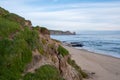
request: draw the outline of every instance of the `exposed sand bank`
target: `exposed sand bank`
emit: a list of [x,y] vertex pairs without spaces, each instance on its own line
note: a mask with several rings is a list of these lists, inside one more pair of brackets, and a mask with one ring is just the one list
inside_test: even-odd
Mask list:
[[64,46],[70,53],[73,60],[75,60],[78,65],[84,70],[86,70],[90,72],[95,72],[95,76],[94,74],[93,77],[89,79],[84,79],[87,80],[120,80],[120,59],[115,58],[108,56],[96,54],[85,50],[80,49],[82,50],[79,50],[72,47]]

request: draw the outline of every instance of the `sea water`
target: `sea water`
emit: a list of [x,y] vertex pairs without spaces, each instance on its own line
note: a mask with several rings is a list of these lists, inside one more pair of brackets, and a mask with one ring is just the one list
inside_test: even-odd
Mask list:
[[[89,51],[94,52],[99,54],[103,54],[115,57],[120,58],[120,31],[79,31],[78,34],[74,35],[51,35],[51,38],[56,39],[62,41],[69,42],[67,43],[76,42],[84,45],[82,48],[82,49],[85,49]],[[81,49],[81,48],[77,47],[77,48]]]

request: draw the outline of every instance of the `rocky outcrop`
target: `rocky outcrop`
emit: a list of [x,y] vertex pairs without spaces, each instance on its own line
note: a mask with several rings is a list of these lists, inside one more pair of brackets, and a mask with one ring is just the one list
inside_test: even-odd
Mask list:
[[76,35],[76,33],[74,31],[73,33],[69,31],[65,31],[53,30],[49,30],[51,35]]
[[82,43],[78,42],[72,42],[69,44],[73,47],[83,47],[84,45]]

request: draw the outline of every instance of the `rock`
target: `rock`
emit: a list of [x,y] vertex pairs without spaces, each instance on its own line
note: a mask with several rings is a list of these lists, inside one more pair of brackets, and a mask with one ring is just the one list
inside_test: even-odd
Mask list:
[[72,47],[83,47],[84,45],[78,42],[71,42]]

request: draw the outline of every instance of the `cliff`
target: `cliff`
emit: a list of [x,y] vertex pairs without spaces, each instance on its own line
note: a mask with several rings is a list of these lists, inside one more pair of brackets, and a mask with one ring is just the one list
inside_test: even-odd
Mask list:
[[74,31],[73,33],[69,31],[65,31],[53,30],[49,30],[51,35],[76,35],[76,33]]
[[32,27],[32,25],[30,21],[23,18],[15,14],[11,13],[0,7],[0,80],[81,80],[85,77],[87,77],[87,74],[84,72],[82,70],[79,66],[76,65],[75,61],[71,60],[69,52],[62,46],[60,42],[57,41],[50,38],[50,33],[46,28],[37,26],[36,27]]

